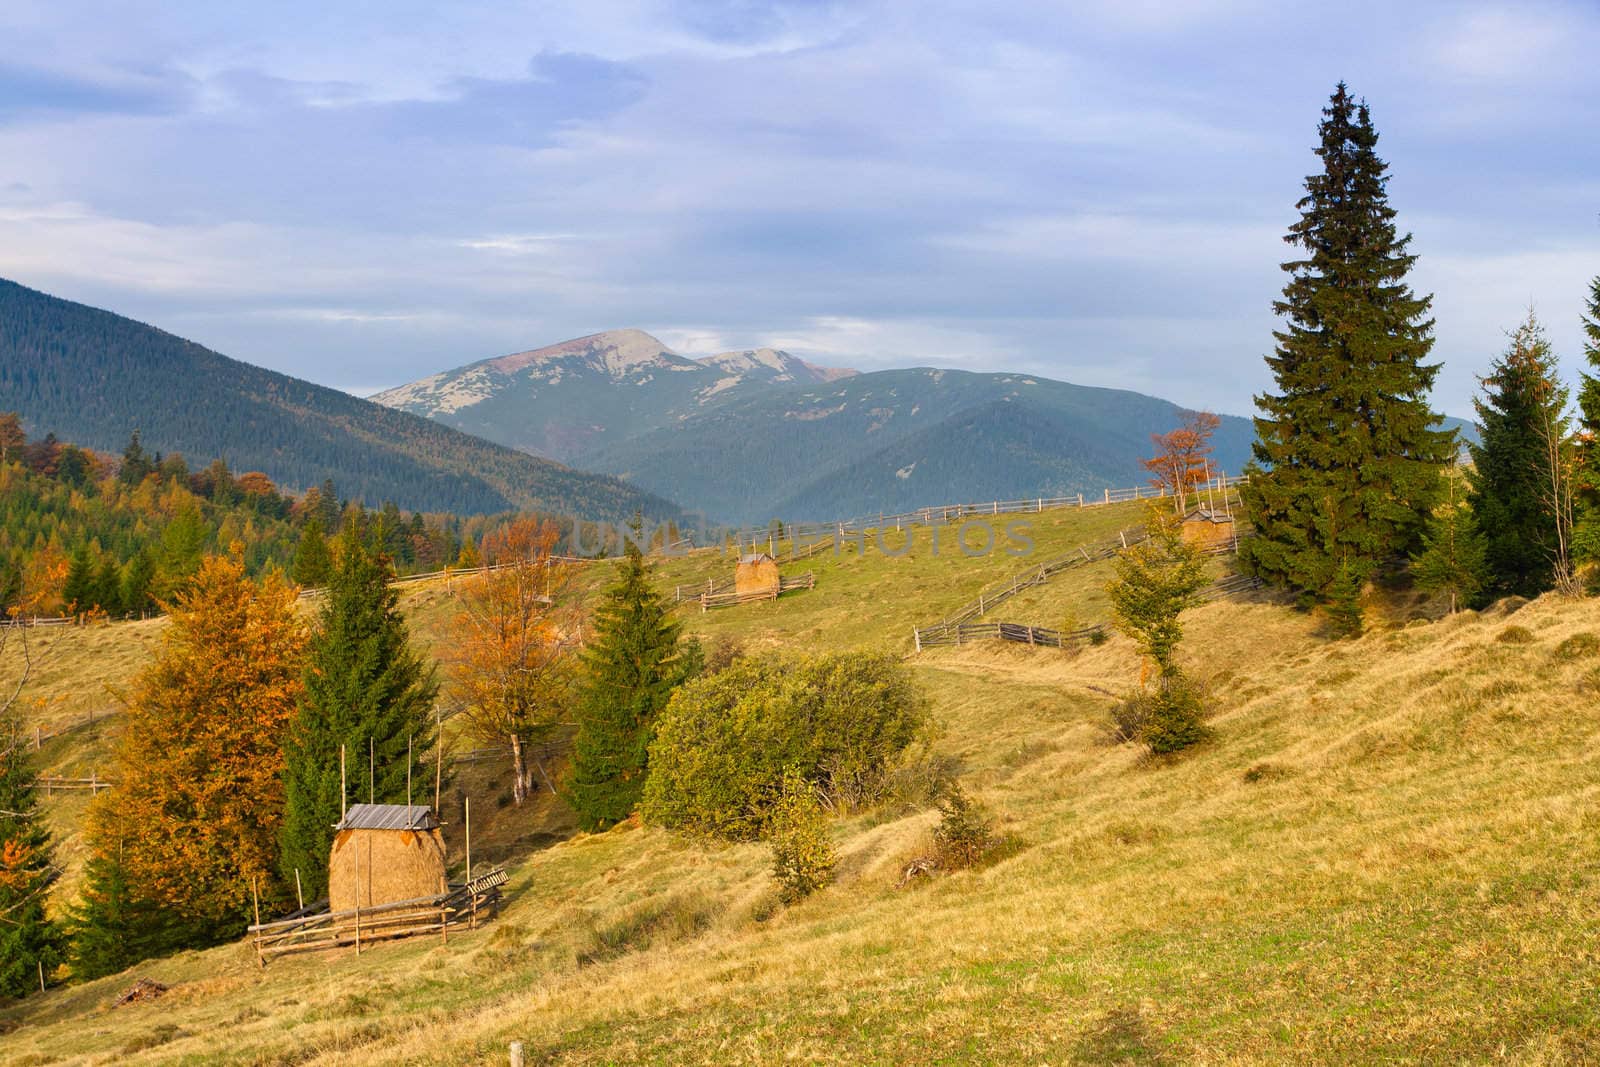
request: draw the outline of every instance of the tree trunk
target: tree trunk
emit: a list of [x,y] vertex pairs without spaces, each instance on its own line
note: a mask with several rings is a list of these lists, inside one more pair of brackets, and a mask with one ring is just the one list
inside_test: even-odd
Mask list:
[[520,806],[526,798],[528,777],[525,759],[523,739],[514,733],[510,738],[513,767],[513,797],[515,804]]

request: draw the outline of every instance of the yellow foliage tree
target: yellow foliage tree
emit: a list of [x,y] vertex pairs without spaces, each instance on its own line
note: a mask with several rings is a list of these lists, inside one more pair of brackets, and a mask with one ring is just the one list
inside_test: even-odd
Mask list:
[[118,788],[98,799],[91,812],[90,837],[99,853],[119,853],[129,884],[137,893],[203,938],[231,935],[250,913],[253,883],[269,897],[275,896],[277,832],[284,805],[282,742],[300,695],[306,632],[294,609],[295,590],[274,575],[258,584],[247,577],[238,555],[205,558],[191,586],[178,597],[156,658],[135,681],[117,764]]

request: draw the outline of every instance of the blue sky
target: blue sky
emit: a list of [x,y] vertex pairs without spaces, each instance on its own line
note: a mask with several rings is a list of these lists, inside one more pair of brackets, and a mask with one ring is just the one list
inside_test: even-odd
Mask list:
[[1392,172],[1391,198],[1421,257],[1415,284],[1436,296],[1440,408],[1466,415],[1478,376],[1532,303],[1570,369],[1581,361],[1578,319],[1589,278],[1600,273],[1600,139],[1596,135],[1600,9],[1592,4],[1289,4],[1243,0],[1006,4],[768,2],[305,3],[7,1],[0,24],[0,276],[141,318],[240,358],[362,393],[463,363],[613,327],[640,326],[690,354],[771,343],[818,361],[870,369],[921,364],[1021,371],[1151,392],[1187,404],[1246,414],[1262,388],[1284,245],[1325,97],[1340,77],[1371,102]]

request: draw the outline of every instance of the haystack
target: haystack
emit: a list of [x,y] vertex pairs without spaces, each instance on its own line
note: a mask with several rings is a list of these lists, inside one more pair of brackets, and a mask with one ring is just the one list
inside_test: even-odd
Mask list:
[[1181,531],[1183,540],[1204,547],[1211,547],[1231,542],[1235,536],[1235,523],[1231,514],[1214,509],[1198,508],[1186,515]]
[[767,593],[776,590],[780,584],[779,568],[773,557],[766,553],[755,553],[740,557],[735,576],[735,590],[736,594]]
[[329,861],[329,909],[335,912],[433,896],[447,891],[445,845],[430,807],[419,805],[352,804],[336,828]]

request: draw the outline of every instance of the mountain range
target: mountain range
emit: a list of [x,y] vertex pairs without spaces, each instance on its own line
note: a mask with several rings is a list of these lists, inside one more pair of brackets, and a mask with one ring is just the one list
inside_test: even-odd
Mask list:
[[221,456],[237,471],[260,470],[286,489],[305,489],[332,477],[340,494],[375,505],[389,500],[406,509],[476,514],[518,509],[577,515],[587,519],[621,521],[639,511],[659,519],[679,516],[679,509],[652,493],[612,477],[585,473],[393,408],[225,357],[200,345],[127,318],[0,280],[0,411],[20,412],[32,436],[49,432],[98,450],[119,451],[137,428],[147,449],[179,453],[202,463]]
[[[1186,412],[1174,403],[1128,391],[1079,386],[1030,375],[918,368],[865,373],[814,366],[786,352],[764,349],[690,359],[639,330],[619,330],[472,364],[377,394],[373,399],[500,442],[615,475],[714,518],[738,523],[838,518],[957,501],[1074,494],[1142,483],[1151,434],[1173,429]],[[1250,420],[1225,416],[1215,438],[1215,461],[1222,470],[1242,470],[1254,432]]]
[[678,354],[644,331],[626,329],[596,334],[537,349],[473,363],[374,395],[375,402],[436,420],[509,446],[562,461],[576,461],[619,441],[690,418],[707,409],[785,385],[825,383],[854,375],[852,370],[817,367],[784,352],[769,348],[723,353],[695,360]]

